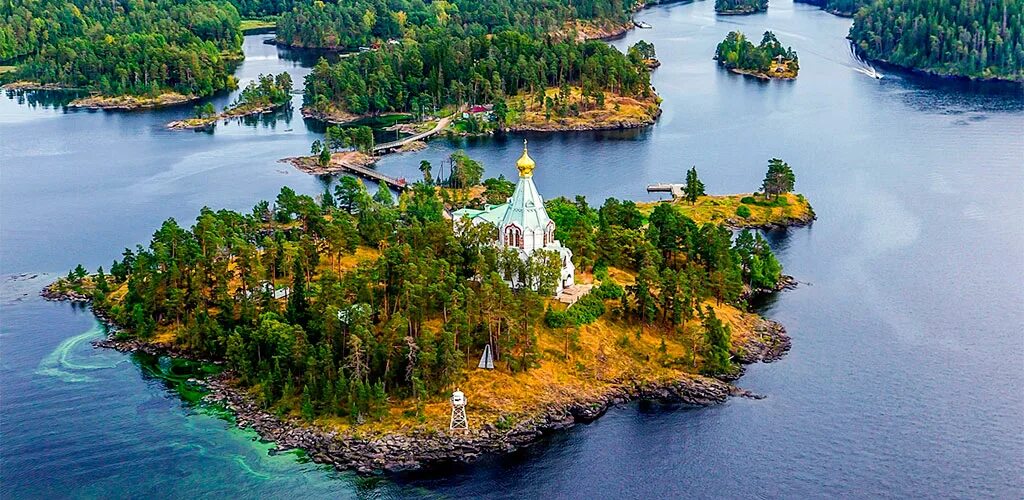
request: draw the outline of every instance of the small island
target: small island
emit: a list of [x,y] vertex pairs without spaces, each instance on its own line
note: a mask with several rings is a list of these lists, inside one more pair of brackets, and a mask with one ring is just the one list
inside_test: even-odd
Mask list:
[[[680,212],[699,224],[720,224],[733,229],[769,229],[787,227],[799,227],[811,224],[816,218],[813,208],[803,195],[792,193],[795,183],[795,175],[788,164],[776,157],[769,161],[768,171],[759,192],[747,194],[707,195],[694,167],[687,171],[686,184],[657,184],[648,186],[648,192],[669,192]],[[658,205],[665,202],[638,203],[642,213],[647,215]]]
[[[480,180],[482,166],[467,157],[458,161],[451,176],[473,196],[454,196],[432,182],[429,163],[422,168],[425,179],[410,186],[396,202],[387,188],[371,196],[357,179],[347,177],[315,199],[283,188],[274,203],[260,202],[248,213],[204,209],[190,229],[169,218],[154,234],[150,246],[127,250],[108,269],[90,273],[80,266],[42,292],[51,300],[88,301],[111,333],[98,346],[215,363],[219,374],[185,383],[206,392],[205,400],[235,412],[237,425],[252,428],[282,449],[303,447],[314,461],[367,473],[407,470],[444,462],[471,461],[486,453],[506,453],[536,441],[543,434],[595,419],[611,407],[638,398],[703,405],[721,403],[731,396],[761,397],[731,385],[746,363],[777,360],[791,345],[782,325],[747,311],[746,299],[790,283],[764,239],[748,231],[737,236],[717,223],[699,223],[683,214],[679,204],[659,203],[646,216],[634,202],[612,199],[592,208],[583,197],[542,200],[531,177],[536,165],[524,149],[516,185],[503,179]],[[468,427],[457,426],[452,420],[451,391],[468,398]],[[536,212],[522,226],[500,222],[525,211]]]
[[735,73],[763,79],[795,79],[799,71],[799,63],[797,53],[790,48],[784,48],[771,31],[765,32],[759,45],[753,45],[742,32],[733,31],[717,46],[714,58],[719,65]]
[[238,118],[272,112],[289,104],[291,100],[292,81],[289,73],[283,72],[277,75],[259,75],[257,79],[249,83],[243,90],[235,102],[226,108],[220,113],[216,113],[211,102],[195,108],[195,118],[179,120],[168,123],[167,127],[175,130],[190,129],[207,129],[212,127],[221,119]]
[[762,12],[766,12],[768,8],[768,0],[715,0],[714,8],[717,15],[744,15]]

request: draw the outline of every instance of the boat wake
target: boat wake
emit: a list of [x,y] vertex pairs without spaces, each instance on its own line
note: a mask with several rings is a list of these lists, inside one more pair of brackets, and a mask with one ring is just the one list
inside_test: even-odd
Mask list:
[[855,71],[876,79],[881,79],[885,76],[875,68],[867,61],[862,58],[857,52],[852,42],[848,44],[850,56],[854,63],[851,68]]

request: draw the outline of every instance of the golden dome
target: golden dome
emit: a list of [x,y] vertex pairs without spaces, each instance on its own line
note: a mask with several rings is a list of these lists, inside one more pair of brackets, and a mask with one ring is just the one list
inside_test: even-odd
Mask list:
[[522,155],[518,160],[516,164],[520,177],[531,177],[532,173],[536,166],[536,164],[533,159],[529,156],[527,148],[527,142],[524,138],[524,147]]

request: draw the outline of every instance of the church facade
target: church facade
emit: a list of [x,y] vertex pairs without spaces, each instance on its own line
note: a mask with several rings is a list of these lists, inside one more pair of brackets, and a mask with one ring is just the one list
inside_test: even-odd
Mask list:
[[[547,215],[543,200],[533,181],[532,174],[536,166],[535,161],[529,156],[525,140],[523,153],[517,162],[519,178],[514,192],[506,203],[498,205],[488,205],[483,209],[461,209],[452,213],[454,221],[469,217],[473,224],[490,223],[499,228],[495,245],[518,250],[520,257],[525,261],[535,250],[545,250],[557,252],[562,262],[555,294],[559,295],[564,289],[573,285],[575,268],[572,262],[572,252],[554,238],[555,224]],[[509,283],[516,286],[520,283]]]

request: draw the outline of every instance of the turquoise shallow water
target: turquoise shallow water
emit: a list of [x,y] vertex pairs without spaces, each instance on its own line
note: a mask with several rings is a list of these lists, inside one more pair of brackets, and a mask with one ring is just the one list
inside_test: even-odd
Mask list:
[[[35,294],[52,276],[13,277],[22,273],[62,273],[77,264],[106,266],[124,247],[146,241],[166,216],[192,222],[202,205],[244,210],[288,185],[305,194],[319,192],[325,181],[299,173],[275,160],[305,152],[318,133],[296,113],[252,124],[219,125],[214,134],[167,132],[162,124],[190,113],[189,107],[141,113],[74,112],[23,97],[0,97],[0,317],[0,496],[5,498],[96,497],[440,496],[545,497],[819,497],[850,496],[1019,497],[1024,495],[1024,393],[1024,334],[1024,226],[1006,223],[1024,218],[1024,95],[1021,91],[953,85],[893,73],[878,81],[859,73],[843,38],[851,22],[803,5],[775,1],[766,15],[716,19],[710,1],[648,9],[637,16],[655,28],[635,31],[613,44],[621,48],[642,38],[654,41],[663,65],[652,76],[665,110],[657,125],[642,131],[529,136],[538,187],[545,196],[584,194],[595,204],[610,196],[648,199],[648,183],[681,180],[685,169],[696,164],[710,193],[753,190],[772,155],[785,159],[796,169],[798,189],[810,198],[820,218],[811,228],[767,234],[783,263],[804,285],[764,303],[762,312],[785,323],[794,338],[794,350],[778,364],[752,367],[740,385],[770,397],[759,401],[740,399],[707,410],[631,405],[514,455],[423,475],[366,479],[325,469],[293,454],[271,455],[253,433],[236,429],[216,412],[191,405],[145,362],[88,345],[99,332],[87,311],[40,300]],[[727,31],[739,28],[754,36],[768,27],[801,55],[801,76],[794,82],[758,82],[723,72],[709,58]],[[420,159],[436,161],[460,146],[485,163],[489,174],[513,175],[522,135],[455,143],[434,140],[424,152],[387,157],[378,167],[388,174],[415,178]],[[243,83],[261,73],[289,70],[299,82],[312,61],[261,43],[257,35],[246,39],[247,59],[238,73]]]

